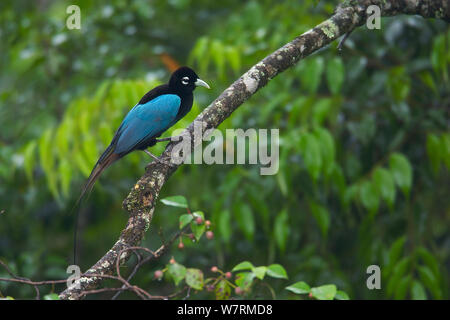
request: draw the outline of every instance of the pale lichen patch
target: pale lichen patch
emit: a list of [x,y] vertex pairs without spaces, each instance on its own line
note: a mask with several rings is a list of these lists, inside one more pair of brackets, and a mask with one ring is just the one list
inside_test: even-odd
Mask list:
[[330,20],[328,20],[324,22],[319,26],[320,28],[325,34],[328,38],[334,38],[338,35],[339,31],[339,29],[337,25],[333,22]]
[[252,94],[255,92],[258,86],[258,80],[252,77],[252,72],[247,72],[243,77],[243,81],[247,91]]
[[84,283],[89,284],[87,283],[93,282],[98,278],[96,277],[82,277],[84,278],[80,278],[79,281],[80,283]]

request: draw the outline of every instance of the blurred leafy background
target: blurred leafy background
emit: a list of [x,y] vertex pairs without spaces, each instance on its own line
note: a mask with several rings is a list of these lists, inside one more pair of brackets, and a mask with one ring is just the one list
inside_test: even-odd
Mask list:
[[[382,19],[381,30],[356,29],[346,42],[341,53],[334,42],[271,81],[219,128],[280,128],[280,171],[274,176],[260,176],[256,165],[183,165],[164,187],[161,196],[184,195],[192,210],[202,210],[212,222],[215,238],[178,251],[175,244],[171,254],[141,270],[134,281],[156,295],[175,291],[173,283],[152,281],[153,271],[165,264],[172,254],[182,264],[208,270],[214,264],[227,271],[244,259],[256,265],[282,264],[290,279],[272,281],[277,298],[295,298],[283,288],[298,280],[314,285],[334,283],[355,299],[449,299],[450,255],[450,140],[449,117],[450,95],[450,27],[444,22],[409,15]],[[178,65],[191,65],[214,89],[196,91],[196,103],[191,113],[174,128],[183,128],[228,85],[260,59],[330,16],[338,1],[217,1],[195,0],[145,1],[2,1],[0,2],[0,256],[20,275],[40,280],[67,277],[65,270],[71,259],[74,216],[68,214],[97,158],[109,142],[125,113],[152,87],[167,80],[171,70]],[[84,271],[109,249],[127,220],[120,205],[149,160],[145,153],[132,153],[105,172],[81,212],[81,266]],[[177,229],[180,210],[158,204],[152,226],[143,244],[151,248],[159,247],[158,229],[169,235]],[[0,282],[0,292],[19,298],[33,297],[33,288]],[[366,268],[375,263],[382,271],[382,290],[368,290]],[[66,29],[67,7],[73,3],[81,7],[81,30]],[[164,149],[163,143],[151,149],[158,154]],[[214,298],[206,293],[199,298]]]

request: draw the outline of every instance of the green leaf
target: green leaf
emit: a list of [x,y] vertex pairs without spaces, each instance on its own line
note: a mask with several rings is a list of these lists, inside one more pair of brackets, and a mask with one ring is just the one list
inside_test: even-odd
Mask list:
[[198,290],[202,290],[204,282],[203,279],[203,273],[201,270],[192,268],[188,268],[186,271],[185,279],[187,284],[192,288]]
[[289,234],[288,214],[286,210],[283,210],[276,216],[274,224],[274,236],[277,244],[281,251],[284,252]]
[[212,57],[215,63],[217,68],[217,72],[220,77],[224,77],[225,65],[225,54],[226,52],[224,47],[222,43],[218,40],[213,40],[211,45],[209,49]]
[[408,275],[400,280],[395,290],[394,298],[397,300],[404,300],[406,296],[407,292],[410,287],[412,277],[410,276],[412,275]]
[[239,226],[245,237],[250,241],[252,240],[254,235],[255,229],[255,225],[253,213],[251,209],[248,205],[244,203],[239,207],[238,211],[235,212],[235,216],[237,220]]
[[93,167],[97,161],[98,156],[97,149],[96,141],[93,136],[88,136],[88,137],[84,139],[82,146],[83,152],[87,160],[91,167]]
[[438,281],[437,280],[430,268],[429,268],[425,266],[421,266],[417,267],[421,281],[431,292],[434,296],[435,299],[439,299],[441,298],[441,294]]
[[412,282],[411,291],[411,298],[414,300],[426,300],[427,298],[426,292],[424,287],[423,286],[419,281],[415,280]]
[[312,109],[312,122],[317,125],[322,125],[327,118],[327,117],[331,112],[333,108],[333,100],[330,98],[321,98],[323,99],[318,99],[318,100],[314,105]]
[[394,179],[390,171],[384,168],[377,168],[374,172],[372,178],[373,182],[376,187],[379,194],[383,200],[385,200],[389,207],[392,208],[395,200],[396,192]]
[[442,148],[441,143],[439,137],[433,134],[428,134],[426,143],[427,153],[430,160],[431,166],[434,173],[435,175],[439,172],[441,160],[441,152]]
[[203,222],[204,220],[205,222],[205,217],[203,212],[201,211],[196,211],[192,213],[193,218],[201,218]]
[[241,60],[240,51],[236,48],[232,46],[228,46],[226,52],[228,60],[232,68],[235,73],[238,73],[241,67]]
[[441,144],[442,148],[441,153],[442,159],[444,162],[444,163],[448,170],[450,170],[450,133],[446,133],[441,135]]
[[276,178],[281,192],[284,197],[287,197],[288,195],[288,186],[285,172],[286,170],[287,169],[283,166],[282,166],[276,175]]
[[61,185],[64,196],[67,197],[69,196],[71,177],[72,179],[72,172],[70,164],[66,159],[62,159],[60,163],[58,169],[59,174],[61,181]]
[[236,285],[245,290],[250,287],[255,277],[255,274],[252,272],[244,272],[236,275],[236,279],[235,281]]
[[337,94],[340,90],[344,81],[345,75],[345,71],[344,66],[340,57],[334,57],[329,59],[327,63],[326,74],[327,83],[330,90],[333,94]]
[[330,178],[338,192],[341,202],[343,204],[345,192],[347,188],[346,187],[346,183],[345,176],[344,176],[342,168],[336,163],[334,163]]
[[418,255],[423,261],[428,268],[433,272],[434,276],[438,279],[440,278],[439,265],[438,261],[437,260],[427,249],[423,247],[419,247],[417,250]]
[[47,177],[48,187],[52,194],[54,198],[58,201],[60,200],[60,190],[58,186],[57,178],[58,178],[56,171],[51,171],[47,173]]
[[431,73],[426,71],[420,73],[419,76],[422,82],[426,85],[431,89],[432,89],[435,94],[439,93],[438,92],[436,86],[436,84]]
[[335,285],[331,284],[332,285],[324,285],[319,287],[311,288],[311,293],[313,297],[319,300],[333,300],[336,295],[337,291],[337,289]]
[[402,253],[406,238],[407,237],[403,236],[397,239],[392,245],[389,251],[388,258],[388,265],[386,269],[386,275],[389,275],[391,270],[393,270],[397,263]]
[[175,262],[176,263],[170,264],[168,266],[168,272],[169,274],[173,279],[175,283],[175,285],[177,285],[185,278],[187,270],[186,270],[185,266],[182,265]]
[[350,299],[347,293],[343,291],[339,290],[337,290],[335,298],[337,300],[350,300]]
[[206,230],[206,227],[204,223],[203,223],[199,225],[195,220],[190,223],[190,224],[192,232],[194,235],[196,240],[199,241]]
[[235,266],[232,270],[232,272],[243,270],[255,269],[253,268],[255,268],[251,262],[245,261],[244,261]]
[[357,184],[354,184],[345,189],[345,192],[344,192],[342,204],[343,204],[344,208],[348,208],[352,201],[354,201],[357,197],[359,189]]
[[268,265],[267,274],[269,276],[275,278],[281,278],[288,279],[288,277],[286,271],[283,266],[282,266],[279,264],[273,264],[269,266]]
[[192,221],[194,217],[193,216],[192,214],[184,214],[180,216],[179,221],[179,227],[180,231],[182,229]]
[[393,153],[390,158],[389,163],[391,172],[398,187],[404,192],[405,196],[408,196],[412,183],[412,168],[410,163],[407,158],[403,155],[399,153]]
[[311,290],[309,285],[306,283],[302,281],[299,281],[285,288],[287,290],[292,292],[296,294],[308,294],[310,291]]
[[394,293],[398,285],[402,278],[406,273],[411,263],[411,257],[406,257],[402,259],[395,265],[392,275],[390,278],[387,285],[387,295],[391,297]]
[[171,196],[160,200],[164,205],[178,207],[184,208],[188,208],[188,206],[186,198],[183,196]]
[[208,38],[206,37],[200,37],[196,42],[196,43],[191,53],[190,61],[195,60],[197,63],[202,74],[206,73],[210,60],[210,56],[208,48],[210,47],[210,42]]
[[252,271],[258,279],[263,280],[265,275],[267,271],[267,267],[263,266],[259,266],[261,267],[256,267],[252,268]]
[[331,173],[334,166],[335,156],[335,145],[334,140],[330,132],[325,129],[317,126],[314,130],[314,134],[316,137],[320,146],[322,162],[322,167],[325,174],[327,177]]
[[409,76],[406,71],[404,66],[399,66],[397,67],[393,67],[388,73],[388,79],[386,82],[387,89],[394,101],[398,103],[404,101],[410,93],[411,85],[411,80]]
[[316,93],[321,81],[322,74],[324,69],[324,61],[322,57],[316,57],[302,61],[302,62],[299,66],[299,74],[303,89],[304,87],[308,92],[312,94]]
[[359,193],[361,201],[364,207],[372,214],[376,213],[378,210],[379,204],[379,200],[378,189],[374,183],[368,180],[367,180],[363,182],[362,181],[360,188],[360,193]]
[[447,52],[445,40],[445,35],[443,34],[438,36],[434,39],[432,50],[431,53],[431,63],[433,68],[436,73],[438,73],[442,72],[443,75],[445,79],[448,77],[447,70],[446,52]]
[[82,152],[76,152],[74,155],[74,159],[78,167],[84,176],[87,177],[90,175],[91,169],[90,165],[87,162]]
[[218,300],[228,300],[231,294],[231,290],[230,286],[226,280],[220,280],[215,287],[215,292],[217,301]]
[[24,168],[28,181],[32,182],[33,180],[33,169],[36,161],[35,152],[37,146],[36,141],[32,141],[25,146],[23,157],[24,155]]
[[100,104],[104,100],[108,93],[111,87],[111,81],[107,80],[105,80],[100,84],[96,91],[94,99],[97,104]]
[[300,151],[302,155],[305,166],[307,170],[315,182],[318,179],[322,165],[322,160],[321,151],[319,143],[314,135],[310,133],[306,132],[300,136]]
[[44,296],[44,300],[59,300],[59,295],[55,293],[50,293],[52,294],[48,294]]
[[313,201],[310,201],[309,204],[311,212],[318,224],[322,234],[325,237],[327,234],[330,223],[330,216],[328,210],[324,207],[318,204]]
[[220,213],[219,214],[217,226],[222,239],[227,243],[230,241],[232,229],[231,231],[231,215],[229,210],[225,210]]
[[53,131],[50,127],[44,133],[39,140],[39,146],[40,164],[44,171],[46,175],[49,189],[56,198],[57,198],[59,194],[58,189],[56,185],[56,178],[54,170],[54,164],[55,160],[53,154],[52,144],[53,136]]
[[101,140],[104,145],[108,145],[111,140],[113,136],[113,132],[112,129],[108,123],[104,122],[101,122],[98,129],[99,130],[98,133]]

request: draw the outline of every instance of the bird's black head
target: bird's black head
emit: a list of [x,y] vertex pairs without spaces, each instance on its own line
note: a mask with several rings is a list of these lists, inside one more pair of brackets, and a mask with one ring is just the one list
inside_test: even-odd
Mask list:
[[169,83],[169,87],[174,90],[183,94],[189,94],[193,92],[197,86],[201,86],[205,87],[209,89],[209,85],[198,77],[196,73],[189,67],[181,67],[175,71],[171,76]]

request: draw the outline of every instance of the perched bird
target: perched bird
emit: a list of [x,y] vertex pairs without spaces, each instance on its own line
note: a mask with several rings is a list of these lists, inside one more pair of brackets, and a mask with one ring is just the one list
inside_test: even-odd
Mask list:
[[193,92],[197,86],[210,87],[205,81],[201,80],[193,70],[187,67],[181,67],[172,74],[168,83],[156,87],[145,94],[138,103],[129,111],[116,132],[111,142],[99,159],[93,169],[83,189],[79,199],[79,202],[87,192],[91,190],[95,182],[103,171],[113,163],[134,150],[143,150],[157,161],[160,160],[146,149],[156,144],[157,142],[170,140],[170,138],[161,139],[157,139],[158,137],[182,118],[191,110],[193,102]]

